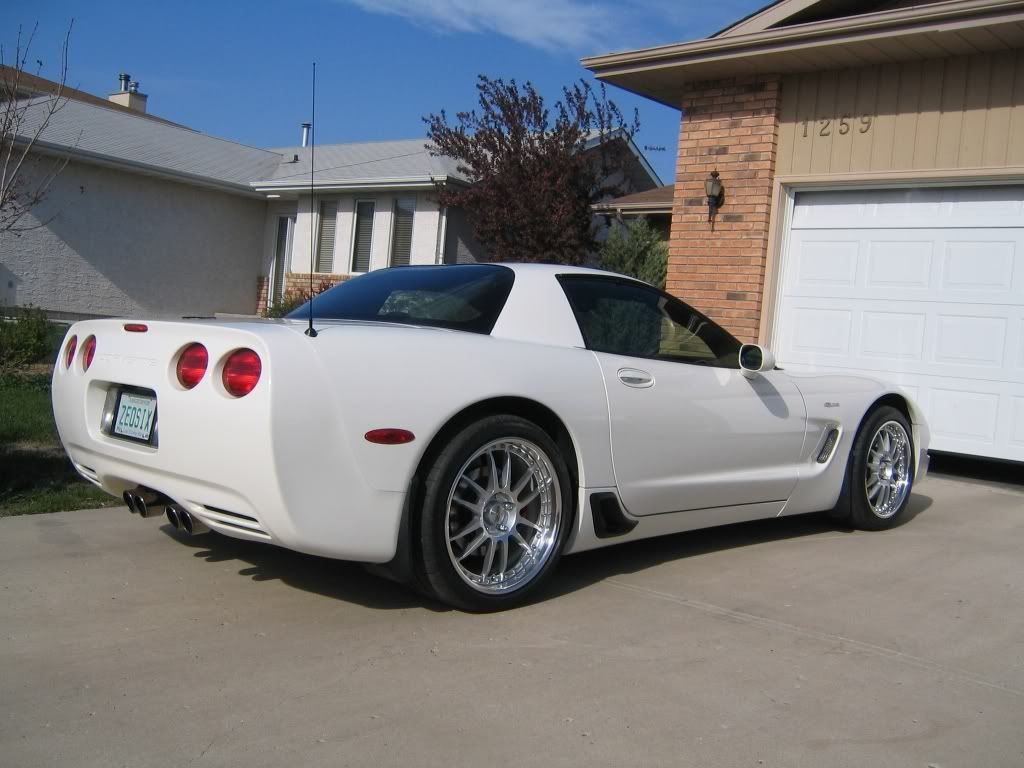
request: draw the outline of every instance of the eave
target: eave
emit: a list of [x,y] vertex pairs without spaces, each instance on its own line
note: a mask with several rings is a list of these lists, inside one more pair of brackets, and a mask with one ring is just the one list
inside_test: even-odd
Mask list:
[[774,73],[779,74],[872,65],[919,59],[939,58],[1024,47],[1024,0],[951,0],[942,3],[778,28],[750,34],[725,36],[586,58],[581,63],[601,80],[678,109],[689,82]]

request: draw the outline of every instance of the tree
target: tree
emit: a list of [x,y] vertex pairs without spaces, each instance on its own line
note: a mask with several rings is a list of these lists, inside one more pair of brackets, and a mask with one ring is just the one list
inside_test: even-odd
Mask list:
[[665,286],[668,252],[667,242],[662,241],[656,229],[645,218],[641,217],[632,220],[625,225],[618,224],[613,227],[599,254],[599,265],[603,269],[632,276],[661,288]]
[[640,126],[636,113],[628,125],[619,107],[607,98],[603,84],[596,90],[584,79],[562,90],[563,96],[550,111],[533,85],[479,76],[477,86],[479,110],[457,113],[455,123],[450,125],[445,111],[425,117],[431,154],[453,158],[469,185],[446,184],[435,187],[441,205],[463,207],[473,223],[475,237],[495,260],[579,264],[596,248],[590,205],[607,196],[624,194],[627,190],[626,160],[629,153],[627,145]]
[[24,217],[45,198],[53,182],[66,165],[68,161],[45,158],[33,151],[54,116],[68,101],[63,94],[67,75],[69,44],[73,22],[69,26],[60,50],[59,76],[55,87],[37,76],[44,63],[37,58],[35,75],[27,70],[30,51],[38,26],[25,38],[19,26],[13,57],[8,65],[5,49],[0,45],[0,165],[0,233],[17,234],[46,225],[48,221],[23,221]]

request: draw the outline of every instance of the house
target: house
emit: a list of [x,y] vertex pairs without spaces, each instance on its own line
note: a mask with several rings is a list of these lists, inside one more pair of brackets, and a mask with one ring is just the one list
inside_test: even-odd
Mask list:
[[[44,201],[30,212],[37,227],[19,235],[0,235],[0,305],[33,304],[55,316],[71,318],[108,315],[165,317],[259,312],[282,299],[343,280],[355,274],[391,265],[465,262],[486,256],[463,211],[438,207],[434,185],[467,183],[452,160],[432,156],[423,139],[261,149],[205,134],[146,113],[147,98],[127,74],[120,76],[120,88],[106,100],[68,88],[61,91],[67,101],[36,140],[26,175],[39,179],[66,161]],[[22,141],[45,119],[47,98],[58,85],[39,78],[26,78],[22,95],[31,99]],[[661,183],[631,140],[627,140],[631,160],[625,172],[637,190]]]
[[[745,339],[770,344],[783,367],[793,371],[861,371],[897,381],[925,408],[936,450],[1024,461],[1024,4],[1016,0],[948,0],[943,2],[888,0],[780,0],[706,39],[588,58],[582,63],[600,79],[682,110],[667,285]],[[719,170],[725,199],[711,224],[704,184],[712,170]]]
[[593,206],[594,212],[606,218],[625,223],[632,219],[645,218],[654,228],[664,241],[669,241],[670,234],[675,185],[661,185],[647,190],[636,192],[606,200]]

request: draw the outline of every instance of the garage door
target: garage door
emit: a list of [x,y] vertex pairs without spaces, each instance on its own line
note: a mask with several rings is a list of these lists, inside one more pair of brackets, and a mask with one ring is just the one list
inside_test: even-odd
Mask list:
[[1024,186],[807,193],[798,194],[782,267],[776,331],[773,342],[781,365],[793,371],[867,372],[897,383],[921,404],[930,422],[934,450],[1024,461]]

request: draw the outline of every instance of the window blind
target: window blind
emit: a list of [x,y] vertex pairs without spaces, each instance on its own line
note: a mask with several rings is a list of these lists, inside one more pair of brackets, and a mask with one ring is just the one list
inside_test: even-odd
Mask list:
[[316,266],[316,272],[333,272],[333,260],[337,215],[337,202],[331,201],[322,201],[320,207],[320,222]]
[[353,241],[352,272],[369,272],[371,252],[373,221],[375,209],[374,201],[361,201],[356,203],[356,217]]
[[415,198],[399,198],[394,200],[393,211],[393,226],[391,248],[391,266],[409,265],[411,255],[413,222],[415,210]]

